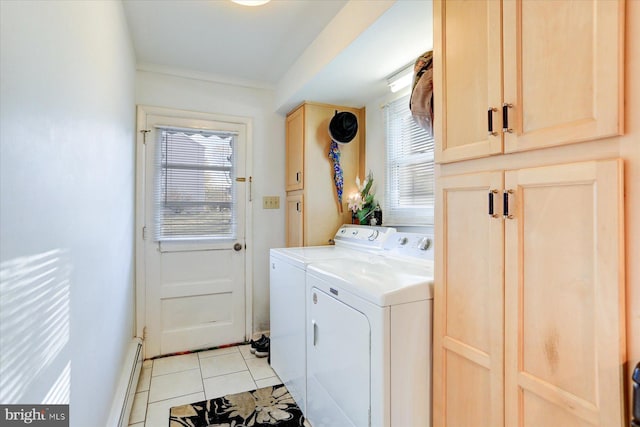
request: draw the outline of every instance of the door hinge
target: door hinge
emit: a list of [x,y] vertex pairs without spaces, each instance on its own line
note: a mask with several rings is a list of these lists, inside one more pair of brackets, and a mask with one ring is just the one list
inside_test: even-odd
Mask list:
[[143,144],[146,144],[146,134],[150,132],[152,130],[140,130],[141,134],[142,132],[143,138]]
[[145,327],[147,326],[143,327],[143,330],[142,335],[143,341],[146,341],[147,337],[147,327]]
[[145,226],[143,226],[142,231],[142,236],[143,240],[146,240],[147,238],[147,227]]

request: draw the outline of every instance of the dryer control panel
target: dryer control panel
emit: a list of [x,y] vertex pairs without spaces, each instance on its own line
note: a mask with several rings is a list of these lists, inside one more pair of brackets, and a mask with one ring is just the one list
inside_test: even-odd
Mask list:
[[397,258],[403,258],[427,260],[433,260],[433,236],[425,234],[416,233],[396,232],[387,239],[383,246],[385,254]]

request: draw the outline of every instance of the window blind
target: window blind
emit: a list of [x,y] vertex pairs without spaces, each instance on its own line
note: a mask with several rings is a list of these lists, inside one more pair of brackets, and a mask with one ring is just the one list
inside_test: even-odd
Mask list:
[[156,222],[155,232],[157,241],[205,239],[234,239],[236,235],[235,159],[234,148],[236,137],[235,133],[164,127],[157,127],[156,194]]
[[412,116],[409,107],[409,94],[389,103],[385,107],[386,155],[386,169],[384,213],[384,223],[391,225],[420,225],[433,224],[434,188],[434,142],[432,132],[425,130],[417,125]]

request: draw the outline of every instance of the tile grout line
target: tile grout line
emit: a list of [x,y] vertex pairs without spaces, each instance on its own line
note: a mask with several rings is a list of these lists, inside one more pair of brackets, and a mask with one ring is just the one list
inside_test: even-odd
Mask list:
[[199,354],[197,354],[198,361],[198,365],[200,370],[200,374],[202,387],[204,398],[206,401],[207,399],[207,395],[204,382],[204,377],[202,369],[201,359]]
[[151,362],[151,366],[149,369],[149,385],[146,391],[147,391],[147,396],[145,404],[145,407],[144,418],[142,422],[143,426],[144,427],[146,426],[147,416],[149,408],[149,402],[151,387],[151,382],[153,371],[154,364],[155,364],[153,360]]
[[240,349],[240,347],[238,347],[238,349],[242,358],[243,362],[245,365],[250,375],[255,387],[257,388],[256,380],[255,379],[248,365],[244,355]]

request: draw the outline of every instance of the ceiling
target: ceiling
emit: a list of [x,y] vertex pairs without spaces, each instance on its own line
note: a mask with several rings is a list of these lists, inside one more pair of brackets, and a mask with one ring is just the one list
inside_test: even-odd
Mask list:
[[[348,3],[357,1],[357,7],[380,7],[380,0],[274,0],[264,6],[252,7],[241,6],[228,0],[123,0],[139,68],[182,74],[205,76],[209,80],[246,86],[276,89],[285,86],[287,73],[297,61],[327,29],[339,34],[352,32],[357,23],[347,15]],[[275,108],[284,111],[304,100],[352,105],[362,105],[387,93],[386,77],[432,47],[431,0],[385,0],[391,6],[378,16],[337,54],[328,59],[311,75],[304,76],[295,91],[286,93]],[[311,57],[323,56],[321,51]]]

